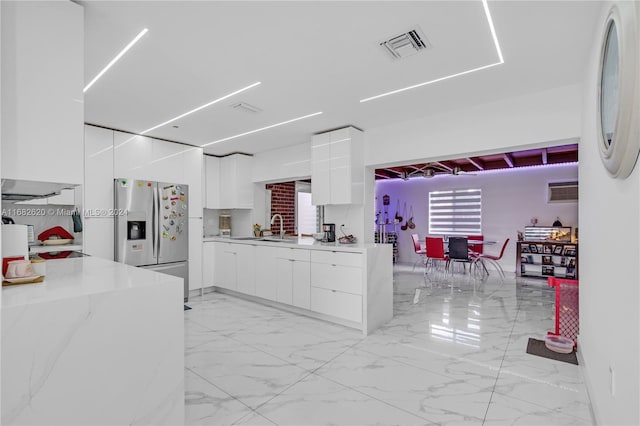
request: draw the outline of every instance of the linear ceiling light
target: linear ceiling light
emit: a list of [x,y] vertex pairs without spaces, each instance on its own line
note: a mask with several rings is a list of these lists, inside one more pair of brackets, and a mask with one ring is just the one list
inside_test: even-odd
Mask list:
[[374,96],[360,100],[360,104],[366,102],[387,96],[435,83],[457,77],[496,66],[504,63],[502,52],[500,47],[491,15],[488,5],[487,0],[481,0],[482,2],[485,14],[492,36],[494,44],[499,61],[494,63],[457,73],[449,75],[403,88],[387,92]]
[[139,134],[143,135],[153,130],[196,112],[219,102],[261,84],[261,82],[255,82],[255,83],[221,97],[201,106],[198,107],[180,115],[169,120],[147,129]]
[[292,119],[264,127],[232,136],[221,139],[201,145],[203,148],[210,145],[226,141],[240,137],[255,133],[266,130],[283,125],[297,121],[315,116],[322,114],[321,112],[314,113]]
[[131,48],[134,44],[148,32],[148,28],[144,28],[132,41],[128,43],[122,51],[108,63],[106,67],[99,72],[82,91],[85,92],[108,70]]

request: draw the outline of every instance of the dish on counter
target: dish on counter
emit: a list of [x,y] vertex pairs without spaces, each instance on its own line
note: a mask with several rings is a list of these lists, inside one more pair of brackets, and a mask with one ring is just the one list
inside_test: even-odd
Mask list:
[[63,245],[71,243],[74,240],[72,239],[50,239],[42,241],[42,245]]
[[6,277],[2,280],[13,284],[25,283],[29,282],[34,281],[39,278],[43,277],[43,275],[33,275],[25,277],[10,278],[6,278]]

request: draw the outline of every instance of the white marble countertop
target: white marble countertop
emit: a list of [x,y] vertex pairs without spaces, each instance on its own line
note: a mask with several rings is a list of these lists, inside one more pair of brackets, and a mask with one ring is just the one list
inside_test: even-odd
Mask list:
[[4,308],[50,302],[65,299],[134,288],[144,287],[173,282],[177,285],[182,286],[182,280],[175,277],[95,257],[88,256],[79,258],[51,260],[46,261],[46,273],[44,282],[40,283],[8,286],[2,288],[2,307]]
[[228,238],[213,236],[203,238],[203,242],[221,242],[242,244],[259,245],[275,247],[331,251],[357,252],[362,253],[367,249],[380,246],[380,244],[369,243],[341,244],[337,241],[332,243],[322,243],[310,237],[286,238],[282,241],[276,237],[270,238],[266,241],[249,237],[234,237]]

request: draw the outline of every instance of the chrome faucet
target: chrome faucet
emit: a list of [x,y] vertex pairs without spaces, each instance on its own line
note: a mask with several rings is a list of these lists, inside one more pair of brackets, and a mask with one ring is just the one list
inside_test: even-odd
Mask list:
[[272,226],[275,222],[275,219],[278,218],[280,219],[280,239],[283,239],[284,237],[283,217],[279,214],[274,214],[271,220],[271,224]]

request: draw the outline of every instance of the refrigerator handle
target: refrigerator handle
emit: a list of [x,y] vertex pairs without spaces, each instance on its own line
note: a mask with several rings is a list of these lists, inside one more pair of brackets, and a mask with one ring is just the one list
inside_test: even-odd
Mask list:
[[152,244],[153,248],[152,249],[152,253],[153,257],[157,260],[157,255],[156,251],[157,245],[158,231],[157,216],[159,215],[158,206],[158,189],[154,188],[153,192],[152,213]]

